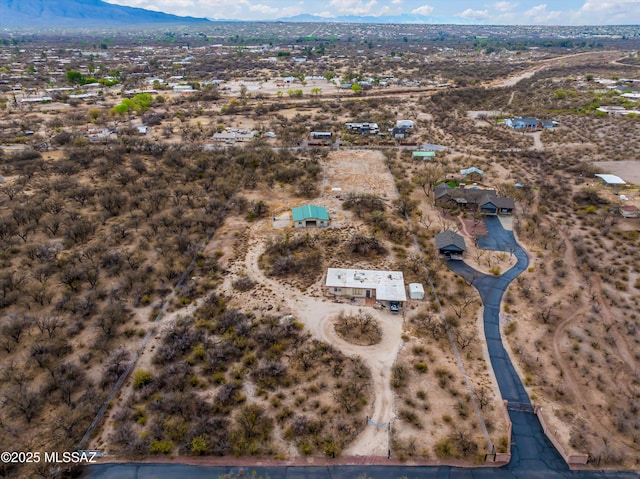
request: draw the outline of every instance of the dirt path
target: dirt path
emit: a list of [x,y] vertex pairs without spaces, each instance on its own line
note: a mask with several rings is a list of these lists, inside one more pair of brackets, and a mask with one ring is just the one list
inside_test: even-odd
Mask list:
[[[500,80],[495,80],[486,85],[490,88],[502,88],[515,86],[516,84],[525,79],[530,78],[539,72],[559,62],[565,62],[577,57],[590,56],[601,57],[603,52],[583,52],[542,60],[537,64],[531,68],[515,76]],[[606,53],[616,54],[619,56],[609,61],[613,63],[625,57],[624,53],[615,51]]]
[[534,140],[534,144],[533,149],[539,151],[544,151],[545,148],[543,143],[541,140],[542,131],[537,131],[531,134]]
[[[598,425],[602,431],[606,431],[608,436],[615,439],[620,436],[601,418],[593,412],[593,408],[589,403],[586,397],[589,393],[584,391],[586,386],[581,385],[573,370],[570,366],[563,353],[562,346],[567,329],[578,319],[589,313],[588,308],[583,308],[562,321],[555,330],[552,341],[553,351],[559,367],[562,372],[563,383],[569,390],[580,407],[574,409],[578,415],[586,416],[590,423]],[[564,262],[570,266],[575,275],[580,275],[577,262],[577,258],[572,244],[565,232],[560,232],[567,246],[564,255]],[[632,453],[636,453],[635,449],[624,441],[617,441],[620,445],[626,448]],[[599,284],[595,289],[595,296],[601,295]],[[593,294],[593,284],[588,290]]]
[[[379,321],[383,331],[383,338],[381,343],[371,346],[359,346],[351,344],[337,336],[333,327],[333,319],[342,311],[349,313],[357,313],[359,307],[344,303],[336,303],[310,297],[293,288],[287,286],[266,276],[258,265],[258,260],[264,249],[264,244],[256,238],[260,223],[252,227],[248,250],[243,266],[253,280],[282,295],[287,307],[314,337],[334,346],[347,356],[359,356],[370,369],[372,376],[372,388],[374,396],[370,418],[381,423],[389,423],[394,417],[394,394],[390,384],[391,370],[402,344],[402,318],[389,313],[372,309],[368,310]],[[388,430],[369,425],[348,449],[344,452],[344,456],[386,456],[389,448]]]

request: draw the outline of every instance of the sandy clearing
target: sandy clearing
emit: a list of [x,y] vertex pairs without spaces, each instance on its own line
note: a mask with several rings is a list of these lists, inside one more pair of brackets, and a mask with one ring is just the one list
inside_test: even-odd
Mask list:
[[[333,319],[342,311],[353,314],[358,312],[359,307],[347,303],[331,302],[306,296],[296,290],[266,276],[258,265],[258,260],[264,249],[264,244],[255,239],[249,247],[244,263],[246,270],[255,281],[266,286],[282,295],[291,311],[313,336],[334,346],[347,356],[359,356],[370,369],[372,376],[372,389],[374,393],[374,399],[369,416],[377,422],[389,422],[393,419],[394,409],[394,396],[390,383],[391,368],[402,345],[402,318],[389,313],[370,309],[366,310],[379,320],[383,333],[383,337],[380,343],[370,346],[358,346],[341,339],[334,330]],[[388,430],[367,426],[363,432],[345,452],[345,456],[379,456],[386,455],[389,448]],[[261,227],[258,223],[252,229],[252,233]]]
[[629,183],[632,183],[636,185],[640,185],[640,160],[624,160],[622,161],[607,161],[593,162],[592,164],[600,168],[607,173],[614,174],[619,176]]
[[384,160],[384,156],[381,151],[369,150],[345,150],[330,153],[327,157],[325,187],[330,192],[331,188],[342,188],[342,193],[347,194],[351,192],[375,194],[383,198],[396,198],[397,194],[393,178],[390,174]]

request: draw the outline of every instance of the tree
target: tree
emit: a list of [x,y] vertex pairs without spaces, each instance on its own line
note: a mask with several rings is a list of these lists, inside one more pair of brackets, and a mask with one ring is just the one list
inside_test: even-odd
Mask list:
[[74,70],[68,70],[66,73],[66,77],[68,82],[72,85],[80,85],[84,84],[84,77],[81,72]]
[[408,216],[415,210],[418,205],[418,201],[412,199],[407,196],[402,196],[393,201],[393,205],[401,216]]
[[434,165],[435,166],[428,167],[422,170],[415,174],[412,180],[413,182],[421,187],[428,199],[431,195],[431,191],[437,182],[442,178],[444,174],[444,170],[442,167]]
[[360,94],[362,90],[362,88],[359,84],[355,83],[353,85],[352,83],[351,90],[356,94]]
[[25,420],[29,423],[37,416],[41,409],[42,405],[42,396],[41,392],[29,388],[25,385],[16,385],[11,387],[5,392],[4,399],[7,405],[17,413],[23,416]]

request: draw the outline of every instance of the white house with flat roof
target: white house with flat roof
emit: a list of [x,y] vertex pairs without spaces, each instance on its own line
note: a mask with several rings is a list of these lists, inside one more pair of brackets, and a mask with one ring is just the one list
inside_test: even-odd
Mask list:
[[375,299],[381,301],[392,301],[403,302],[407,301],[404,280],[402,272],[394,271],[363,270],[355,269],[333,268],[328,268],[325,286],[328,294],[336,296],[361,297]]

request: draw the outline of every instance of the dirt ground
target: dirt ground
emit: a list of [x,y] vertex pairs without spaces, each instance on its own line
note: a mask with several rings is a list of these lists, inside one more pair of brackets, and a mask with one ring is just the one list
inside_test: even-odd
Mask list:
[[631,183],[635,185],[640,185],[640,160],[628,160],[624,161],[606,161],[594,162],[593,164],[601,169],[605,172],[619,176],[628,183]]
[[331,152],[328,156],[326,163],[326,177],[323,185],[325,194],[332,194],[331,188],[341,188],[341,194],[344,196],[350,193],[369,193],[390,199],[394,199],[397,195],[393,180],[384,162],[384,156],[381,151],[367,150],[343,150]]

